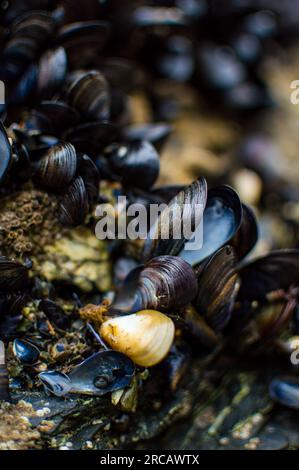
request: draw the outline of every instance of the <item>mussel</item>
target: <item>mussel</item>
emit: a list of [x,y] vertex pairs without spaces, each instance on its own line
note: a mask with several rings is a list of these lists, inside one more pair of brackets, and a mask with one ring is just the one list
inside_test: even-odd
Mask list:
[[[178,255],[187,242],[200,226],[206,202],[207,194],[207,185],[204,178],[199,178],[190,185],[183,189],[174,197],[170,201],[156,220],[149,232],[143,248],[142,259],[147,260],[155,256],[164,255]],[[186,228],[188,233],[183,233]]]
[[59,397],[63,396],[70,392],[71,388],[71,384],[70,380],[67,375],[61,372],[55,371],[47,371],[39,374],[39,377],[45,388],[48,391]]
[[236,270],[236,264],[237,260],[234,250],[229,246],[225,246],[216,253],[207,263],[199,277],[199,286],[197,296],[194,302],[197,310],[212,327],[217,331],[223,329],[230,320],[233,307],[240,285],[239,279]]
[[138,141],[127,144],[113,145],[110,150],[109,154],[106,153],[108,164],[112,172],[117,175],[125,186],[131,186],[146,189],[150,188],[155,182],[158,176],[160,167],[159,156],[157,152],[151,143],[146,141]]
[[166,123],[150,123],[146,124],[125,127],[123,131],[123,137],[131,141],[147,141],[151,143],[159,150],[160,150],[171,131],[170,125]]
[[39,360],[40,352],[36,346],[30,342],[25,340],[19,339],[15,339],[13,345],[13,351],[16,358],[22,363],[27,366],[31,366],[36,364]]
[[47,188],[58,190],[64,189],[73,179],[75,175],[77,167],[77,156],[76,151],[72,144],[64,143],[55,146],[49,149],[45,156],[38,161],[35,166],[35,177],[38,183]]
[[92,71],[91,72],[85,73],[72,83],[67,90],[65,97],[68,103],[72,106],[83,116],[88,120],[103,120],[109,118],[110,101],[108,85],[104,76],[100,72]]
[[70,372],[69,377],[71,381],[72,389],[72,393],[80,393],[98,395],[102,395],[115,390],[124,388],[130,385],[132,379],[135,371],[134,365],[130,359],[120,352],[107,350],[95,354],[87,359],[77,366]]
[[269,391],[271,398],[281,404],[291,408],[299,410],[299,381],[297,377],[285,376],[281,376],[283,377],[278,377],[272,380],[269,387]]
[[100,396],[113,391],[129,386],[134,375],[135,367],[132,361],[127,357],[119,352],[109,350],[96,353],[85,360],[77,366],[67,375],[57,371],[50,371],[42,372],[39,377],[47,390],[58,396],[63,396],[69,393]]
[[299,286],[299,250],[293,249],[286,249],[284,250],[278,250],[249,262],[240,267],[239,272],[241,279],[241,285],[239,295],[239,300],[264,300],[269,292],[283,289],[287,291],[290,286]]
[[76,226],[82,224],[89,210],[88,195],[83,179],[79,175],[71,184],[68,188],[66,194],[62,197],[60,205],[60,219],[61,223],[71,226]]
[[78,157],[78,171],[84,183],[90,204],[96,201],[99,195],[100,175],[99,171],[98,171],[97,167],[91,158],[84,154],[80,154]]
[[13,158],[12,153],[12,149],[8,139],[6,131],[1,121],[0,122],[0,152],[1,156],[0,163],[0,182],[2,182],[6,175],[12,163]]
[[[236,192],[228,185],[218,186],[209,190],[207,202],[203,217],[203,238],[202,245],[197,249],[190,249],[187,242],[179,255],[187,261],[193,266],[197,265],[214,253],[220,248],[231,240],[237,232],[240,226],[242,218],[242,206],[239,198]],[[193,243],[192,238],[189,243]]]
[[17,290],[25,290],[29,283],[29,279],[28,270],[32,267],[32,263],[28,260],[23,265],[21,262],[8,258],[4,256],[0,256],[0,290],[3,291],[13,292]]
[[173,256],[169,256],[165,255],[154,258],[147,263],[142,271],[141,271],[135,297],[134,305],[132,307],[131,311],[135,311],[145,309],[161,310],[163,312],[169,312],[174,309],[178,310],[187,305],[194,299],[197,293],[197,284],[196,277],[190,265],[180,258]]

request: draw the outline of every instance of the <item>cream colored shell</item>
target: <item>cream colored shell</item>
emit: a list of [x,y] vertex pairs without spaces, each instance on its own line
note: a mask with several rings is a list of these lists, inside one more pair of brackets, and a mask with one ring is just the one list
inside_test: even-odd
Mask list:
[[165,315],[155,310],[143,310],[134,314],[108,319],[100,326],[100,333],[105,342],[113,349],[123,353],[132,359],[138,365],[145,367],[153,366],[162,361],[169,351],[174,339],[175,329],[173,321]]

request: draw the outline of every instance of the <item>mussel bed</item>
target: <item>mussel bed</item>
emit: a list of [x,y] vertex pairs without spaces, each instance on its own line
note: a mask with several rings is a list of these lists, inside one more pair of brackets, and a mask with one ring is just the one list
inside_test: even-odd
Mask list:
[[[296,80],[299,20],[290,2],[269,1],[227,2],[172,0],[168,1],[24,0],[0,3],[0,83],[5,85],[5,103],[0,105],[0,449],[253,449],[299,449],[298,411],[299,407],[299,206],[296,123],[299,115],[290,100],[289,76]],[[109,207],[118,223],[131,204],[144,208],[149,225],[142,239],[124,238],[120,226],[113,240],[99,237],[104,207]],[[188,225],[203,235],[196,243],[182,231]],[[149,215],[153,204],[164,206],[152,222]],[[136,213],[131,212],[126,227],[138,223]]]

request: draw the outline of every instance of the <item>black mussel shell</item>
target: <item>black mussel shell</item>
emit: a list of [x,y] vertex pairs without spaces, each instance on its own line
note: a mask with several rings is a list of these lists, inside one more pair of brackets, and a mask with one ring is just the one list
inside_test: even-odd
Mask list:
[[[144,247],[142,257],[145,261],[150,259],[155,256],[164,255],[178,255],[186,243],[187,239],[180,233],[178,238],[174,233],[174,229],[179,229],[178,232],[183,232],[184,226],[193,233],[199,226],[202,220],[203,212],[206,204],[207,192],[207,185],[204,178],[200,178],[179,192],[175,197],[171,199],[167,206],[158,217],[156,221],[149,231]],[[169,233],[169,226],[172,231]]]
[[239,273],[241,280],[241,286],[238,298],[241,300],[265,300],[266,295],[271,292],[281,289],[288,290],[291,286],[295,287],[299,286],[299,250],[293,249],[287,250],[278,250],[250,262],[239,269]]
[[18,294],[0,294],[0,337],[3,339],[8,341],[16,337],[17,332],[17,328],[19,324],[23,317],[22,314],[22,308],[27,304],[28,298],[26,293]]
[[0,183],[4,179],[11,165],[12,161],[12,150],[4,127],[1,121],[0,122],[0,156],[1,154],[0,163]]
[[123,131],[122,134],[125,140],[134,141],[147,141],[154,145],[158,150],[160,150],[171,131],[171,126],[166,123],[149,123],[147,124],[143,124],[131,126],[126,127]]
[[152,189],[151,190],[151,194],[159,198],[164,202],[168,204],[180,191],[184,190],[184,185],[165,185],[163,186],[156,187]]
[[223,103],[227,108],[231,108],[236,110],[247,111],[255,111],[266,108],[274,106],[274,102],[272,97],[266,84],[264,84],[261,80],[257,81],[247,81],[236,86],[229,90],[226,90],[223,95]]
[[39,361],[40,353],[37,347],[31,343],[25,340],[19,339],[15,339],[13,343],[13,352],[15,356],[19,361],[25,365],[29,366],[34,365]]
[[239,59],[244,63],[250,64],[256,62],[260,58],[262,51],[262,46],[261,42],[254,34],[242,32],[233,39],[231,44],[237,55]]
[[105,120],[109,118],[110,101],[108,84],[104,76],[99,72],[92,71],[82,74],[78,79],[71,83],[66,92],[65,100],[73,107],[87,120]]
[[117,293],[113,302],[112,307],[112,311],[123,312],[132,312],[132,308],[136,299],[136,294],[138,287],[141,272],[144,268],[143,264],[133,268],[128,274],[125,278],[120,289]]
[[236,267],[237,259],[233,248],[229,246],[225,246],[213,255],[204,268],[199,277],[198,283],[199,283],[198,293],[196,298],[194,304],[199,314],[203,316],[207,323],[217,331],[222,330],[228,323],[231,317],[233,307],[239,288],[239,280],[236,271]]
[[159,367],[168,386],[172,392],[175,392],[185,375],[191,363],[191,351],[187,344],[182,342],[177,341],[173,345],[166,359],[161,363]]
[[203,216],[203,239],[202,246],[197,249],[190,250],[187,242],[180,256],[194,266],[200,263],[230,241],[234,237],[240,226],[242,218],[242,206],[239,198],[236,192],[229,186],[224,185],[216,187],[208,191],[208,197],[206,207]]
[[112,88],[127,93],[131,90],[137,85],[139,76],[138,75],[138,69],[135,64],[127,59],[119,57],[108,57],[100,64],[99,68],[106,78],[111,87]]
[[67,59],[65,49],[61,47],[54,50],[47,51],[41,58],[39,63],[38,70],[37,89],[39,96],[47,96],[51,97],[61,86],[64,82],[66,77],[67,69]]
[[39,378],[48,392],[50,392],[59,397],[65,396],[66,394],[70,392],[71,388],[71,382],[67,375],[63,373],[56,371],[47,371],[39,374]]
[[247,73],[246,68],[238,59],[234,53],[234,51],[228,47],[219,47],[213,44],[206,44],[199,52],[199,63],[201,76],[208,87],[223,90],[231,89],[243,82],[246,78]]
[[112,147],[110,155],[107,155],[109,166],[114,174],[116,174],[120,179],[123,185],[145,189],[150,188],[154,184],[158,177],[160,168],[159,156],[156,150],[150,142],[144,141],[140,141],[127,144],[116,145]]
[[174,81],[182,83],[186,82],[191,79],[195,68],[195,60],[191,41],[187,38],[181,35],[174,35],[163,41],[160,49],[161,50],[157,57],[153,56],[154,67],[158,74],[161,76]]
[[65,313],[62,307],[61,307],[55,302],[49,299],[44,299],[40,301],[39,306],[39,310],[40,310],[45,314],[49,321],[59,328],[64,329],[68,326],[69,322],[68,316]]
[[187,262],[178,257],[172,256],[159,256],[149,261],[141,272],[140,276],[134,304],[131,311],[136,311],[146,309],[152,309],[164,312],[169,312],[174,309],[179,309],[189,304],[196,296],[198,287],[196,277],[192,268]]
[[276,33],[277,29],[277,20],[275,15],[273,11],[268,10],[258,11],[258,12],[247,15],[244,21],[244,30],[262,39],[268,38],[272,36]]
[[274,400],[283,405],[291,408],[299,410],[299,381],[297,377],[290,377],[284,376],[282,377],[278,377],[272,380],[270,384],[269,389],[270,397]]
[[65,48],[70,66],[73,69],[80,67],[83,67],[94,61],[105,44],[107,40],[109,32],[109,24],[102,21],[88,21],[84,22],[77,22],[65,25],[59,32],[57,38],[57,43],[61,45]]
[[24,73],[12,91],[7,98],[7,105],[13,105],[20,104],[27,100],[34,92],[37,88],[38,72],[38,66],[35,64],[31,64],[28,68]]
[[182,325],[184,333],[189,342],[193,344],[196,350],[198,350],[201,348],[205,350],[212,350],[220,343],[220,338],[211,326],[209,326],[202,316],[198,314],[195,308],[191,304],[185,308],[183,317],[184,321]]
[[179,9],[174,7],[152,6],[145,5],[141,5],[134,10],[131,15],[131,20],[134,26],[145,28],[154,27],[163,27],[167,28],[172,27],[183,27],[186,23],[186,19],[184,13]]
[[258,228],[257,221],[255,215],[253,211],[250,207],[243,203],[242,204],[242,219],[241,224],[239,229],[233,238],[229,243],[233,246],[239,260],[243,259],[254,247],[256,245],[258,238]]
[[83,180],[88,196],[89,202],[92,203],[97,200],[99,195],[100,175],[99,171],[97,167],[93,161],[86,155],[80,154],[82,155],[78,155],[78,172]]
[[61,223],[70,226],[76,226],[81,225],[84,221],[89,211],[88,194],[83,180],[79,175],[71,184],[68,189],[66,193],[62,198],[60,204],[60,212],[59,219]]
[[77,167],[77,156],[76,151],[72,144],[67,143],[63,143],[50,148],[44,157],[43,157],[35,164],[35,178],[38,183],[47,188],[58,190],[64,189],[73,179],[75,175]]
[[71,107],[65,103],[61,101],[42,101],[35,109],[43,116],[48,119],[51,125],[51,129],[60,134],[66,129],[76,126],[79,123],[80,119],[79,115],[76,110]]
[[8,258],[4,256],[0,256],[0,291],[14,292],[18,290],[25,290],[29,283],[29,277],[28,273],[31,266],[30,263],[23,264],[18,261]]
[[110,122],[106,121],[96,121],[94,122],[80,124],[74,127],[70,127],[63,135],[64,140],[72,143],[78,151],[97,156],[103,148],[117,139],[118,135],[118,128]]
[[135,367],[133,363],[128,357],[121,353],[109,350],[96,353],[88,358],[72,370],[69,375],[71,382],[72,393],[79,393],[93,395],[103,395],[109,392],[129,386],[135,371]]
[[50,133],[53,131],[51,123],[47,116],[46,116],[42,113],[36,110],[32,110],[29,116],[26,120],[25,125],[27,130],[31,133],[35,131],[37,132]]

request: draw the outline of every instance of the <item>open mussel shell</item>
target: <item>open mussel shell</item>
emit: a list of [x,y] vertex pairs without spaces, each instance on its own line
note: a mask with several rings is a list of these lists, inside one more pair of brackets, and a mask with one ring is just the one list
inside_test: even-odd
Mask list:
[[127,313],[132,312],[132,309],[136,300],[136,294],[139,284],[140,277],[141,273],[144,268],[144,265],[138,265],[131,270],[127,275],[123,281],[122,285],[120,289],[117,293],[113,302],[112,307],[113,311],[121,312],[125,312]]
[[299,410],[299,380],[297,377],[285,376],[281,376],[283,377],[278,377],[272,380],[269,387],[269,393],[271,398],[281,404],[290,408]]
[[88,194],[83,180],[79,175],[71,184],[68,188],[67,192],[62,198],[60,204],[60,211],[59,218],[60,222],[66,225],[71,226],[76,226],[81,225],[84,221],[88,213],[89,209]]
[[12,151],[11,146],[8,139],[6,131],[1,121],[0,122],[0,152],[1,156],[0,161],[0,182],[2,182],[6,175],[11,165],[12,161]]
[[39,378],[47,391],[59,397],[65,396],[66,394],[70,392],[71,388],[71,382],[68,376],[62,372],[54,371],[47,371],[39,374]]
[[189,304],[196,296],[198,287],[196,277],[192,268],[187,262],[178,257],[165,255],[154,258],[147,263],[141,272],[135,298],[134,304],[131,311],[136,311],[146,309],[158,310],[164,312],[169,312],[175,309],[179,309]]
[[108,84],[105,78],[100,72],[92,71],[83,74],[76,80],[70,84],[66,92],[65,98],[68,103],[73,107],[87,120],[105,120],[109,118],[110,97]]
[[18,290],[25,290],[29,283],[29,277],[28,273],[31,266],[30,262],[23,264],[20,262],[13,259],[8,258],[4,256],[0,256],[0,290],[3,291],[14,292]]
[[242,204],[242,220],[239,229],[235,235],[229,243],[233,246],[239,260],[241,260],[253,249],[257,242],[258,238],[258,227],[256,217],[253,211],[250,207],[243,203]]
[[69,375],[71,382],[71,392],[93,395],[101,395],[129,386],[133,377],[135,371],[135,367],[131,359],[120,352],[108,350],[99,352],[93,355],[74,368]]
[[225,246],[218,251],[209,261],[205,266],[198,280],[199,286],[197,295],[194,304],[199,314],[203,316],[207,323],[217,331],[222,330],[230,320],[233,307],[239,288],[239,280],[236,271],[236,267],[237,259],[233,248],[229,246]]
[[286,249],[284,250],[278,250],[247,263],[239,269],[239,273],[241,280],[241,286],[238,297],[239,300],[264,300],[268,293],[280,289],[288,290],[290,286],[299,286],[299,250],[295,249]]
[[13,352],[15,356],[21,363],[25,365],[30,366],[34,365],[39,361],[40,353],[37,347],[31,343],[25,340],[19,339],[15,339],[13,343]]
[[131,358],[133,362],[142,367],[150,367],[155,365],[162,361],[168,353],[173,343],[175,333],[175,329],[173,321],[161,312],[153,310],[143,310],[133,314],[114,317],[110,318],[102,323],[100,330],[100,334],[104,341],[113,349],[122,353]]
[[76,151],[72,144],[66,143],[62,143],[49,149],[45,156],[38,161],[35,166],[35,180],[41,185],[48,188],[58,190],[64,189],[73,179],[75,175],[77,167],[77,156]]
[[[200,178],[179,192],[175,197],[171,199],[169,203],[158,217],[149,232],[145,242],[142,257],[143,260],[148,260],[155,256],[164,255],[178,255],[192,234],[197,230],[201,223],[204,209],[206,204],[207,192],[207,185],[204,178]],[[186,227],[188,234],[185,233]]]
[[193,266],[197,265],[214,253],[223,246],[229,243],[237,232],[240,226],[242,218],[242,206],[239,198],[236,192],[229,186],[224,185],[216,187],[208,191],[208,197],[203,217],[203,239],[199,238],[199,246],[197,250],[194,244],[194,239],[191,239],[184,247],[179,255]]
[[128,186],[146,189],[150,188],[158,178],[160,166],[159,156],[156,150],[150,142],[144,141],[139,141],[128,144],[114,145],[111,149],[111,154],[107,155],[108,164],[112,172],[119,177],[123,185]]

